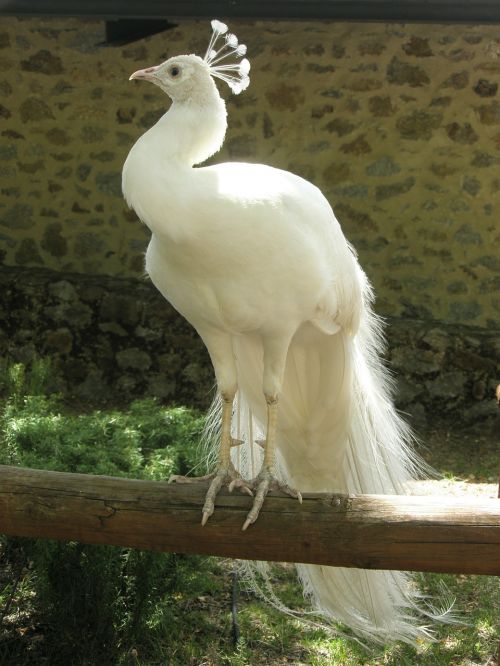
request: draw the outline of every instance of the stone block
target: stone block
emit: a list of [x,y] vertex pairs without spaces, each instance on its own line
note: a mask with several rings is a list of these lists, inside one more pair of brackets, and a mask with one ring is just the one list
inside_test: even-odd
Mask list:
[[50,51],[46,49],[42,49],[25,60],[21,60],[20,66],[22,70],[30,72],[35,72],[39,74],[49,75],[60,74],[64,71],[62,62],[60,57],[55,55]]
[[152,361],[150,355],[144,351],[136,347],[131,347],[122,350],[116,353],[116,359],[119,367],[124,370],[139,370],[143,372],[151,367]]
[[45,343],[46,348],[49,353],[56,353],[66,355],[72,351],[73,345],[73,335],[69,329],[65,327],[46,332]]
[[484,79],[479,79],[473,89],[476,94],[481,97],[493,97],[496,95],[498,88],[498,83],[494,82]]
[[450,408],[453,404],[453,401],[463,396],[468,378],[466,373],[458,371],[452,371],[450,372],[444,372],[431,380],[425,381],[425,386],[431,399],[436,398],[443,399],[447,401],[452,401]]
[[432,137],[433,131],[441,125],[443,114],[439,112],[430,112],[421,109],[419,110],[414,110],[411,114],[399,117],[396,124],[403,138],[413,140],[428,140]]
[[20,117],[23,122],[24,123],[38,122],[49,119],[55,120],[55,117],[53,112],[46,102],[39,98],[33,96],[24,99],[19,108]]
[[421,67],[417,65],[413,65],[407,62],[399,60],[396,56],[394,56],[387,67],[387,78],[388,82],[394,85],[408,85],[411,87],[420,87],[430,83],[430,78],[426,71]]
[[414,56],[420,58],[433,56],[434,54],[429,44],[429,39],[416,36],[411,36],[410,40],[403,45],[403,50],[406,54],[410,56]]
[[415,178],[411,176],[404,180],[393,183],[381,185],[377,186],[375,192],[377,201],[383,200],[406,193],[415,185]]
[[16,203],[0,216],[0,225],[13,230],[20,229],[30,229],[36,224],[33,218],[34,210],[32,205],[24,203]]

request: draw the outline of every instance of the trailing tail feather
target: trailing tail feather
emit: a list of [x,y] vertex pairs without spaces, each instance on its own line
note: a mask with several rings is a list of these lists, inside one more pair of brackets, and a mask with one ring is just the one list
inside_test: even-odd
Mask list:
[[[353,335],[340,331],[332,335],[326,334],[310,323],[303,324],[294,337],[289,349],[280,403],[278,426],[278,477],[302,492],[327,492],[393,494],[408,492],[407,482],[422,474],[425,465],[412,450],[410,429],[396,413],[390,398],[390,378],[380,359],[383,344],[379,321],[366,303],[357,334]],[[297,570],[305,593],[320,614],[344,623],[360,636],[381,643],[391,640],[402,640],[413,644],[418,639],[432,638],[428,628],[419,625],[418,614],[434,619],[446,619],[446,613],[436,613],[424,605],[409,576],[403,572],[366,570],[297,564]],[[244,478],[254,477],[259,472],[262,452],[253,442],[264,437],[266,408],[262,392],[263,358],[258,338],[245,337],[236,338],[235,351],[239,380],[239,388],[233,421],[234,436],[245,442],[233,452],[233,462]],[[259,592],[283,611],[284,606],[275,597],[267,579]],[[247,571],[253,564],[254,582],[263,571],[263,563],[245,563]],[[212,413],[212,426],[217,423],[218,408],[216,404]]]

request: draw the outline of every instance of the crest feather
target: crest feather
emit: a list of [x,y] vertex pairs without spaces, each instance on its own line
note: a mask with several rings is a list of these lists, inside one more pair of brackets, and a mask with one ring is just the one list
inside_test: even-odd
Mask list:
[[[210,73],[213,77],[218,78],[226,82],[234,93],[238,94],[247,88],[250,82],[249,74],[250,68],[250,62],[245,58],[238,62],[220,64],[225,60],[230,57],[242,58],[247,52],[247,48],[245,44],[239,44],[236,35],[228,32],[228,26],[217,19],[211,20],[212,34],[204,58],[204,60],[209,67]],[[224,36],[224,43],[217,49],[217,43],[222,36]]]

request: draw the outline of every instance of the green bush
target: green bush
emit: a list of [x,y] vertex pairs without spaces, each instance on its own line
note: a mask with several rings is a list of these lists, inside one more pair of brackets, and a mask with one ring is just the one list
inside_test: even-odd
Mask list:
[[[39,540],[3,540],[3,565],[8,553],[29,564],[25,579],[25,592],[31,591],[35,613],[44,625],[44,640],[37,643],[37,650],[25,650],[22,639],[0,643],[0,663],[113,664],[132,646],[141,646],[141,654],[148,654],[149,649],[168,638],[167,625],[173,626],[176,590],[197,589],[200,594],[213,584],[209,575],[210,562],[201,558],[137,551],[129,549]],[[64,413],[58,395],[47,395],[44,388],[50,375],[50,365],[40,360],[27,372],[23,365],[12,365],[3,381],[7,395],[0,412],[0,463],[53,470],[163,480],[173,473],[185,473],[197,464],[199,435],[203,424],[198,413],[182,408],[164,408],[151,399],[134,402],[126,411],[95,412],[81,415]],[[10,589],[4,589],[4,602]]]
[[196,412],[180,407],[168,409],[160,407],[153,398],[134,402],[127,411],[96,411],[90,414],[74,415],[62,413],[58,396],[47,396],[44,392],[44,382],[49,372],[47,362],[40,361],[33,365],[32,373],[27,374],[23,365],[15,365],[10,368],[8,384],[10,391],[0,415],[1,441],[0,462],[4,464],[19,464],[26,467],[64,471],[166,480],[171,473],[182,473],[197,465],[199,436],[204,422]]
[[[248,666],[267,666],[288,663],[340,666],[440,666],[496,663],[500,625],[499,580],[492,576],[457,576],[429,574],[417,577],[423,593],[439,602],[443,594],[442,581],[457,600],[456,610],[468,624],[436,625],[436,643],[421,643],[415,648],[397,643],[367,651],[344,636],[333,637],[318,626],[302,624],[250,595],[240,594],[239,613],[241,639],[236,649],[231,645],[230,604],[227,573],[229,565],[210,559],[44,540],[0,539],[0,617],[4,618],[0,644],[0,666]],[[184,473],[197,463],[197,442],[202,421],[196,413],[181,409],[164,409],[153,401],[138,401],[126,410],[77,415],[65,413],[57,396],[48,395],[44,387],[50,385],[50,366],[40,361],[27,372],[22,365],[0,374],[0,390],[6,397],[0,408],[0,461],[15,464],[162,479],[176,471]],[[431,450],[435,467],[449,471],[451,462],[469,476],[478,474],[477,462],[496,461],[497,441],[481,440],[481,460],[471,455],[471,444],[460,429],[453,439],[441,436]],[[304,609],[304,600],[290,564],[271,569],[279,597],[296,610]]]

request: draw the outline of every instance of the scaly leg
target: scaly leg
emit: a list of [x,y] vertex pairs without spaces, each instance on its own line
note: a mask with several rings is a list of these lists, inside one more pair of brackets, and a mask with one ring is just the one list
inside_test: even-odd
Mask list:
[[230,453],[232,446],[242,444],[238,440],[234,440],[231,436],[232,407],[234,396],[223,395],[222,417],[221,430],[221,438],[217,471],[212,480],[206,495],[204,505],[202,511],[202,519],[201,523],[203,527],[215,510],[215,499],[219,491],[223,485],[228,484],[230,491],[236,486],[248,494],[253,495],[251,490],[246,483],[242,482],[241,478],[231,462]]
[[302,497],[299,491],[278,480],[276,476],[276,440],[278,409],[278,398],[271,398],[266,396],[267,406],[267,434],[265,443],[264,458],[261,469],[257,477],[248,485],[255,490],[255,498],[251,509],[247,516],[244,524],[241,530],[246,530],[248,526],[255,522],[263,505],[267,493],[271,490],[283,492],[298,500],[302,504]]
[[[215,498],[222,487],[227,483],[231,491],[235,487],[248,494],[253,495],[249,485],[243,481],[231,461],[230,451],[232,446],[242,443],[231,437],[232,406],[237,390],[237,371],[231,335],[213,327],[197,328],[210,355],[216,376],[218,388],[222,397],[222,409],[221,438],[216,473],[203,478],[211,481],[202,510],[202,525],[205,525],[215,508]],[[187,482],[183,478],[176,477],[179,482]]]
[[276,476],[276,444],[279,396],[281,391],[287,354],[291,336],[286,334],[279,334],[267,337],[263,340],[264,354],[264,366],[263,389],[267,405],[267,428],[263,463],[259,474],[249,485],[255,492],[255,497],[252,508],[248,514],[242,529],[246,530],[250,524],[256,521],[267,494],[271,490],[279,490],[303,502],[300,492],[279,481]]
[[234,396],[230,396],[226,394],[223,398],[222,409],[221,438],[216,472],[202,477],[190,477],[174,475],[169,478],[169,482],[190,484],[208,481],[211,482],[205,497],[205,501],[202,510],[202,526],[204,526],[215,509],[215,498],[222,487],[227,484],[231,492],[236,487],[253,497],[250,484],[244,481],[232,463],[230,453],[232,447],[241,445],[243,441],[232,438],[231,433],[232,409]]

